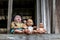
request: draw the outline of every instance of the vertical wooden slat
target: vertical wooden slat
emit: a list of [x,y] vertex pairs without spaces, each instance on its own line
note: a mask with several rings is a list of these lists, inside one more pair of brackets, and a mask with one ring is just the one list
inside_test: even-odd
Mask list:
[[37,4],[37,27],[39,27],[40,19],[40,1],[38,0],[36,0]]
[[44,27],[46,30],[46,7],[45,0],[41,0],[41,8],[42,20],[43,25],[44,23]]
[[53,28],[52,31],[55,32],[56,23],[56,19],[55,8],[55,0],[53,0],[53,17],[52,15],[53,19],[53,26],[52,24]]
[[58,19],[57,19],[57,15],[58,11],[56,14],[56,0],[53,0],[53,32],[54,30],[56,35],[57,34],[59,33],[59,29],[57,20],[60,20]]
[[47,31],[50,35],[51,31],[51,23],[50,25],[51,21],[51,17],[50,19],[51,16],[49,10],[49,0],[46,0],[46,19],[47,17],[46,21]]
[[12,10],[13,0],[8,0],[8,18],[7,29],[8,34],[10,31],[10,26],[12,15]]
[[55,28],[55,33],[58,34],[59,33],[60,35],[60,0],[57,0],[55,1],[56,5],[55,3],[56,7],[55,5],[56,17],[56,22],[57,26]]

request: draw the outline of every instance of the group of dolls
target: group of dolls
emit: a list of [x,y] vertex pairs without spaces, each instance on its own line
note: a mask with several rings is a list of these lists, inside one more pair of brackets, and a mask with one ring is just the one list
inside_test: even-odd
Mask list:
[[44,28],[43,23],[40,23],[39,28],[36,27],[38,26],[31,26],[34,24],[32,19],[28,19],[25,21],[24,22],[26,23],[22,23],[21,18],[21,16],[17,15],[16,15],[13,22],[11,24],[11,28],[10,32],[13,33],[24,34],[22,33],[29,34],[33,34],[37,33],[41,34],[46,33],[46,30]]

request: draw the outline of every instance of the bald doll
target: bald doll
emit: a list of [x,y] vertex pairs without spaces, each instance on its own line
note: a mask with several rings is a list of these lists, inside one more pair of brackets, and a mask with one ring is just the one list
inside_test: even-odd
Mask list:
[[38,33],[42,34],[46,33],[46,29],[45,31],[43,23],[40,23],[39,28],[37,30]]

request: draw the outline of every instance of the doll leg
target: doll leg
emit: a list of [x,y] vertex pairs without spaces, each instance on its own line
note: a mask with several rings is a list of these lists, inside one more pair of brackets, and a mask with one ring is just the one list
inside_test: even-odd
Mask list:
[[27,29],[25,29],[24,32],[26,34],[33,34]]
[[40,34],[45,34],[45,32],[41,31],[37,32]]
[[33,34],[33,31],[29,32],[31,31],[27,32],[27,34]]
[[36,32],[39,34],[43,33],[39,30]]
[[13,32],[20,34],[22,34],[24,32],[20,30],[16,30]]
[[24,32],[26,34],[28,34],[29,30],[27,29],[25,29]]
[[38,33],[37,30],[33,30],[33,34],[37,34]]

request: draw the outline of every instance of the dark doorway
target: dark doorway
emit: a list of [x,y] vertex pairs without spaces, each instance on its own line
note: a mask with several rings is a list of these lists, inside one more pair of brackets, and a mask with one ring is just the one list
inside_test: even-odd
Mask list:
[[7,26],[7,22],[8,10],[8,0],[0,0],[0,33],[6,33],[7,31],[6,32]]
[[14,0],[13,3],[13,12],[12,16],[13,16],[17,14],[21,15],[22,17],[22,19],[29,19],[29,18],[33,19],[33,20],[35,24],[35,12],[36,0]]

